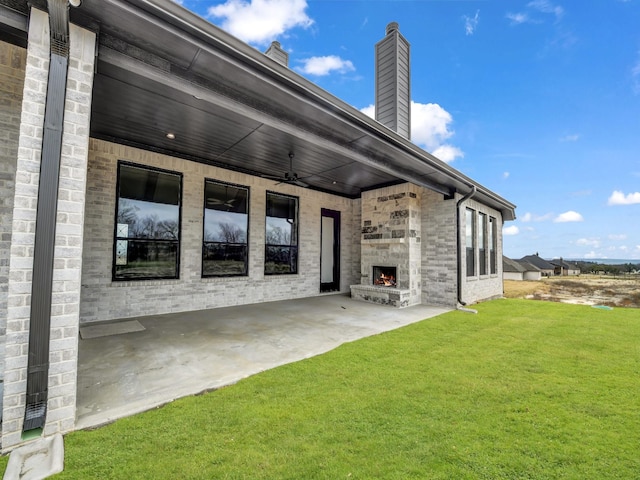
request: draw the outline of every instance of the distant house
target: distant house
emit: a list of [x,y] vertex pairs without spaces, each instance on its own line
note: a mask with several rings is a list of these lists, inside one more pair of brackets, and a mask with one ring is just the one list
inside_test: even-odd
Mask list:
[[541,279],[542,273],[540,269],[534,265],[526,261],[514,260],[503,255],[503,280],[513,280],[520,281],[531,280],[536,281]]
[[563,276],[571,276],[580,275],[581,271],[579,267],[573,263],[567,262],[561,258],[559,259],[554,259],[549,262],[554,266],[554,275]]
[[540,257],[538,253],[534,255],[529,255],[524,257],[519,260],[521,262],[527,262],[541,270],[541,276],[550,276],[555,275],[555,265],[547,261]]

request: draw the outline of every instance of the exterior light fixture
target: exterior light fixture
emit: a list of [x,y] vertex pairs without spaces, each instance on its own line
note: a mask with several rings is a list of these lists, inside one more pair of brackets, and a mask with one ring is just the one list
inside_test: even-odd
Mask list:
[[171,140],[174,140],[175,138],[175,134],[171,132],[170,132],[166,134],[166,137]]

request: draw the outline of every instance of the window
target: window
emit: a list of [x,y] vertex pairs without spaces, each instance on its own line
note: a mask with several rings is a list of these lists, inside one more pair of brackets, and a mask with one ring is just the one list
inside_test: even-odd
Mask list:
[[266,231],[265,254],[265,274],[290,274],[297,273],[298,249],[298,198],[267,192],[266,203]]
[[179,263],[180,213],[182,178],[180,174],[119,162],[118,168],[117,206],[114,251],[113,280],[164,279],[179,277]]
[[496,274],[497,272],[496,251],[497,253],[497,223],[495,217],[489,217],[489,237],[490,259],[490,274]]
[[466,266],[467,276],[475,276],[475,211],[471,209],[466,209]]
[[249,193],[248,188],[205,179],[203,248],[202,261],[202,277],[221,276],[242,276],[248,274],[248,201]]
[[487,224],[486,220],[487,218],[486,214],[480,213],[478,219],[478,233],[479,255],[479,275],[487,275],[487,241],[486,228]]

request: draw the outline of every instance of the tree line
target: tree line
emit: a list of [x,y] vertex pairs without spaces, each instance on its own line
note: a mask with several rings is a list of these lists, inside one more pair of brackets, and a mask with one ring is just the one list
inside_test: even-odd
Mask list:
[[586,261],[576,261],[575,263],[580,269],[581,273],[586,273],[614,275],[635,273],[640,271],[640,263],[632,263],[630,262],[622,264],[610,264]]

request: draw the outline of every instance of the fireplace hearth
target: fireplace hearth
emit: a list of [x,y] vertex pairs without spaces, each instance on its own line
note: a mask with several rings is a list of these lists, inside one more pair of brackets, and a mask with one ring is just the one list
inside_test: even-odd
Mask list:
[[397,285],[397,268],[389,266],[373,266],[373,273],[372,277],[373,281],[373,285],[377,286],[395,288]]

